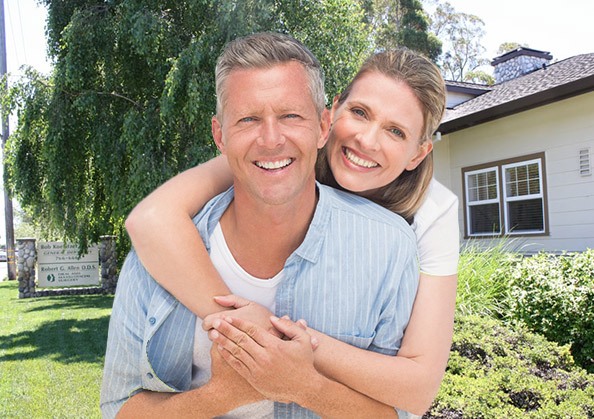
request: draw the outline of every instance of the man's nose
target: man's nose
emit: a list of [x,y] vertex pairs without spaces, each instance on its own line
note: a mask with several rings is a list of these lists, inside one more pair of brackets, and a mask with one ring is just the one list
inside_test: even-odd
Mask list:
[[269,148],[275,148],[285,143],[285,138],[280,126],[279,121],[275,119],[271,118],[263,121],[260,134],[258,140],[258,145]]

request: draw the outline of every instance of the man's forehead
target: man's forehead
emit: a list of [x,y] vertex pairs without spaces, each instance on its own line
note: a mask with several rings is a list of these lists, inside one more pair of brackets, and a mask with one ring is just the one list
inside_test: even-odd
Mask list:
[[291,111],[297,111],[306,112],[315,106],[306,71],[301,63],[291,62],[285,62],[272,66],[251,68],[245,69],[236,69],[229,73],[224,91],[223,104],[226,109],[231,100],[233,111],[240,112],[250,111],[260,108],[271,108],[278,112]]

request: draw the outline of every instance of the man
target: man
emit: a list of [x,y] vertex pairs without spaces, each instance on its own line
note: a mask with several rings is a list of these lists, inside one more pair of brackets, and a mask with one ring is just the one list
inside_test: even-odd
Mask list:
[[[314,166],[318,148],[323,147],[329,128],[328,113],[324,106],[323,79],[319,63],[305,47],[288,36],[266,32],[231,41],[216,64],[217,113],[212,122],[213,137],[221,152],[226,155],[234,177],[234,187],[212,200],[194,220],[215,265],[233,292],[264,305],[280,316],[306,319],[311,327],[357,346],[393,354],[397,351],[414,299],[417,284],[416,243],[411,229],[400,217],[363,199],[315,183]],[[111,318],[100,407],[104,416],[179,417],[212,417],[231,412],[231,417],[310,416],[379,416],[394,415],[394,410],[323,376],[314,369],[312,351],[306,332],[280,319],[271,320],[298,346],[287,360],[308,380],[294,379],[295,368],[275,372],[285,384],[260,392],[254,389],[213,350],[212,362],[208,356],[209,342],[194,315],[151,279],[132,251],[122,268]]]

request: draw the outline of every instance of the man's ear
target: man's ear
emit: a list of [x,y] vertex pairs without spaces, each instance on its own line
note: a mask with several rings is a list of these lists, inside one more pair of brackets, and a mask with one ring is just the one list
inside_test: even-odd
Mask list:
[[417,153],[413,158],[408,164],[405,169],[409,171],[414,170],[424,159],[433,149],[433,144],[431,140],[427,140],[421,144]]
[[330,118],[331,124],[334,119],[334,115],[337,109],[340,105],[338,102],[340,96],[338,93],[336,96],[335,94],[330,112]]
[[222,125],[215,115],[211,120],[211,130],[214,141],[217,147],[222,154],[225,154],[225,148],[223,140]]
[[320,149],[325,145],[328,139],[329,133],[331,126],[331,119],[330,112],[325,108],[322,112],[320,120],[320,129],[321,127],[320,137],[318,141],[317,148]]

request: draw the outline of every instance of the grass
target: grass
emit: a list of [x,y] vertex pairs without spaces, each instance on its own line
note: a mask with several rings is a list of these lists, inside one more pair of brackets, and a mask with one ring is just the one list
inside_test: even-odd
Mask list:
[[509,286],[505,283],[504,275],[498,274],[503,270],[510,269],[520,258],[519,253],[513,249],[517,247],[512,240],[495,242],[491,247],[480,246],[471,241],[462,247],[460,256],[456,310],[456,315],[475,315],[499,318],[507,311],[505,303]]
[[18,299],[18,284],[14,281],[0,283],[0,418],[100,418],[99,395],[109,318],[113,297],[100,295],[47,297],[30,299]]

